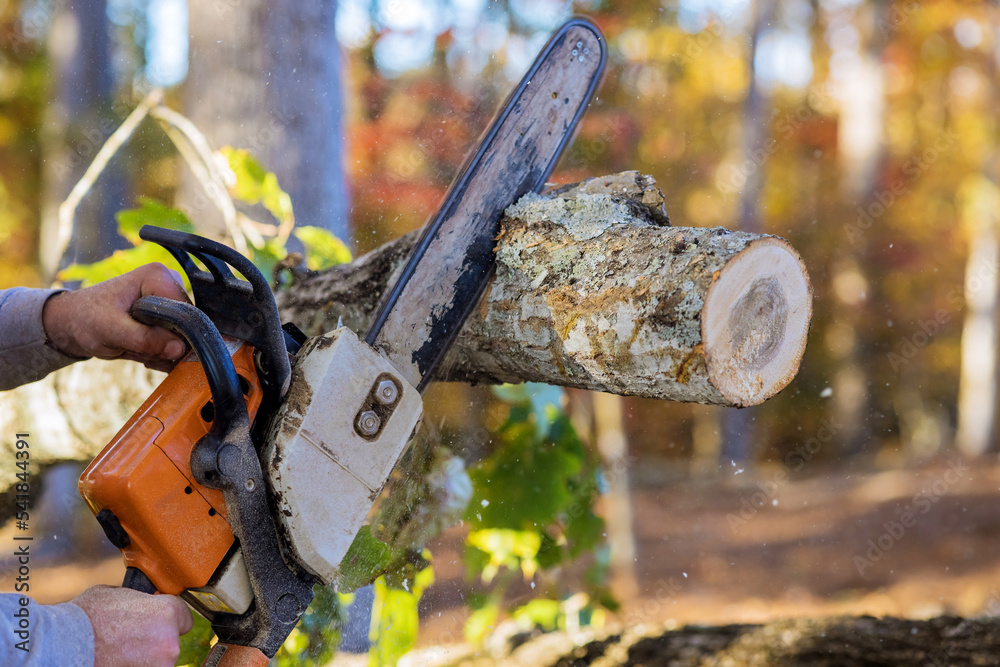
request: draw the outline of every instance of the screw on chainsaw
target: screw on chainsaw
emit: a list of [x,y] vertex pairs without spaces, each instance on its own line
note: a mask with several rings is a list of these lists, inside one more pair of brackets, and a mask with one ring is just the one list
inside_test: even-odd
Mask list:
[[376,391],[375,396],[378,401],[384,405],[392,405],[396,400],[399,393],[396,384],[391,380],[384,380],[379,383]]
[[371,437],[377,434],[381,426],[381,422],[378,416],[375,412],[370,410],[359,413],[355,426],[360,435],[364,437]]

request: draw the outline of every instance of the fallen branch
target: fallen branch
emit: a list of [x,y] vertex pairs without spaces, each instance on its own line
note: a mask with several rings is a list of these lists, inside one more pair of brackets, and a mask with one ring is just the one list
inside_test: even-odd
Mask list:
[[[974,619],[946,616],[924,620],[860,617],[781,620],[761,625],[691,626],[670,630],[647,624],[619,631],[543,634],[532,640],[518,642],[515,649],[496,657],[484,657],[482,652],[468,647],[436,647],[412,653],[407,657],[414,664],[436,665],[446,664],[458,667],[506,667],[510,665],[590,665],[594,667],[668,666],[673,667],[720,667],[738,665],[745,667],[837,667],[871,665],[925,665],[933,667],[985,665],[996,664],[996,648],[1000,639],[1000,621],[994,617]],[[446,660],[435,660],[444,654]]]
[[[777,237],[713,229],[664,227],[663,199],[651,178],[630,172],[588,181],[545,196],[527,196],[508,210],[497,245],[497,274],[478,312],[469,320],[438,374],[439,379],[478,383],[534,381],[626,395],[743,407],[760,403],[781,390],[795,375],[803,352],[811,311],[811,290],[806,272],[794,249]],[[303,278],[278,296],[282,314],[312,335],[335,328],[339,319],[357,331],[364,328],[386,286],[394,278],[416,237],[410,234],[351,263]]]

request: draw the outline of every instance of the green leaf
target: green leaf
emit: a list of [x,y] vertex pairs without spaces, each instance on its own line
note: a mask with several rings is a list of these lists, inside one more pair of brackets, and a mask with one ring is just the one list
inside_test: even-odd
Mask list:
[[82,286],[86,287],[105,280],[116,277],[141,266],[153,262],[159,262],[174,270],[182,273],[179,265],[165,249],[155,243],[143,243],[133,248],[115,251],[111,256],[91,264],[72,264],[58,273],[58,279],[65,282],[72,281],[82,281]]
[[603,542],[605,535],[605,524],[603,519],[595,514],[593,508],[598,496],[597,471],[593,471],[584,480],[566,511],[565,534],[566,539],[569,544],[569,555],[574,558],[593,549]]
[[591,500],[585,507],[588,508],[577,516],[570,515],[566,528],[566,538],[570,545],[569,552],[571,557],[575,557],[591,550],[604,540],[605,521],[593,512],[591,508],[593,504]]
[[536,599],[514,610],[512,616],[518,622],[530,628],[539,627],[547,631],[555,631],[559,626],[561,620],[564,616],[563,607],[559,601],[548,599]]
[[136,247],[128,249],[115,251],[111,256],[90,264],[73,264],[58,273],[57,277],[63,281],[81,281],[84,287],[121,275],[148,263],[159,262],[183,274],[179,265],[167,251],[157,244],[142,242],[138,234],[143,225],[152,225],[187,232],[193,232],[193,226],[184,213],[149,198],[139,198],[139,208],[124,210],[116,214],[118,225],[118,233]]
[[464,629],[465,640],[471,644],[479,645],[496,625],[500,610],[499,603],[495,601],[491,601],[473,612],[466,622]]
[[341,578],[339,584],[339,590],[346,592],[350,592],[367,585],[386,572],[391,564],[398,559],[390,547],[373,536],[369,526],[365,526],[360,529],[341,563]]
[[474,498],[467,511],[467,518],[475,528],[506,528],[518,530],[538,530],[550,523],[573,499],[568,483],[584,466],[586,454],[577,440],[565,438],[563,442],[553,443],[537,440],[534,426],[526,422],[510,422],[502,431],[502,445],[495,453],[470,471],[474,489]]
[[281,223],[292,222],[294,218],[290,196],[280,188],[276,175],[272,172],[268,172],[259,161],[254,158],[249,151],[225,146],[219,152],[225,157],[236,178],[236,184],[231,190],[232,197],[251,205],[260,203]]
[[546,532],[542,534],[542,540],[537,559],[540,568],[544,570],[550,569],[561,565],[564,557],[563,548],[558,541]]
[[512,570],[520,568],[526,580],[531,579],[537,568],[537,556],[541,543],[541,536],[538,532],[503,529],[486,529],[471,532],[466,539],[468,544],[487,554],[489,559],[482,572],[482,577],[485,582],[489,583],[502,567]]
[[151,225],[190,233],[194,231],[193,225],[182,211],[169,207],[155,199],[140,197],[139,201],[140,207],[119,211],[115,216],[118,223],[118,233],[134,245],[140,245],[139,231],[143,225]]
[[193,629],[180,638],[180,653],[175,664],[179,666],[193,665],[198,666],[202,664],[209,651],[212,640],[215,635],[209,622],[199,614],[193,614],[194,622]]
[[350,262],[352,258],[351,252],[345,243],[326,229],[310,226],[302,226],[296,228],[293,233],[303,244],[305,248],[305,256],[307,269],[318,271],[333,266]]
[[427,566],[416,575],[410,590],[397,589],[387,584],[384,576],[375,581],[375,595],[369,636],[373,643],[370,649],[368,664],[372,667],[381,667],[394,664],[415,645],[419,624],[418,605],[424,590],[433,583],[434,575],[432,566]]

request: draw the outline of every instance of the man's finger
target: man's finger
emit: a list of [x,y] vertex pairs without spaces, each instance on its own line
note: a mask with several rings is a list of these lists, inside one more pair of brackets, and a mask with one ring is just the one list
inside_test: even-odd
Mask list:
[[175,618],[178,635],[183,635],[190,631],[193,626],[193,619],[191,611],[185,603],[179,598],[175,596],[168,596],[164,595],[163,598],[170,603],[172,612]]
[[151,327],[130,319],[129,321],[122,323],[122,328],[118,335],[118,345],[122,348],[142,357],[158,358],[175,361],[182,357],[186,349],[186,344],[181,338],[169,331],[160,327]]
[[158,263],[153,263],[141,267],[140,296],[160,296],[185,302],[190,302],[184,289],[182,281],[177,273]]
[[142,363],[146,368],[157,371],[168,373],[172,371],[176,365],[176,362],[167,361],[160,358],[140,356],[134,354],[126,353],[121,355],[121,359]]

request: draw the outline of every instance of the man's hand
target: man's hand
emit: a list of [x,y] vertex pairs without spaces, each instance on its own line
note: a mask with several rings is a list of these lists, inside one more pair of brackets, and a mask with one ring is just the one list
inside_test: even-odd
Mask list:
[[179,636],[191,630],[193,623],[191,612],[179,598],[169,595],[151,595],[128,589],[108,586],[93,586],[71,601],[86,613],[93,627],[95,648],[94,667],[126,667],[130,666],[173,667],[179,655]]
[[78,357],[94,356],[103,359],[123,358],[141,362],[156,370],[169,371],[177,360],[185,354],[186,344],[181,338],[162,328],[146,326],[129,317],[129,309],[137,298],[153,295],[188,302],[178,275],[161,264],[149,264],[123,275],[81,290],[58,293],[48,299],[43,310],[43,326],[50,343],[65,354]]

